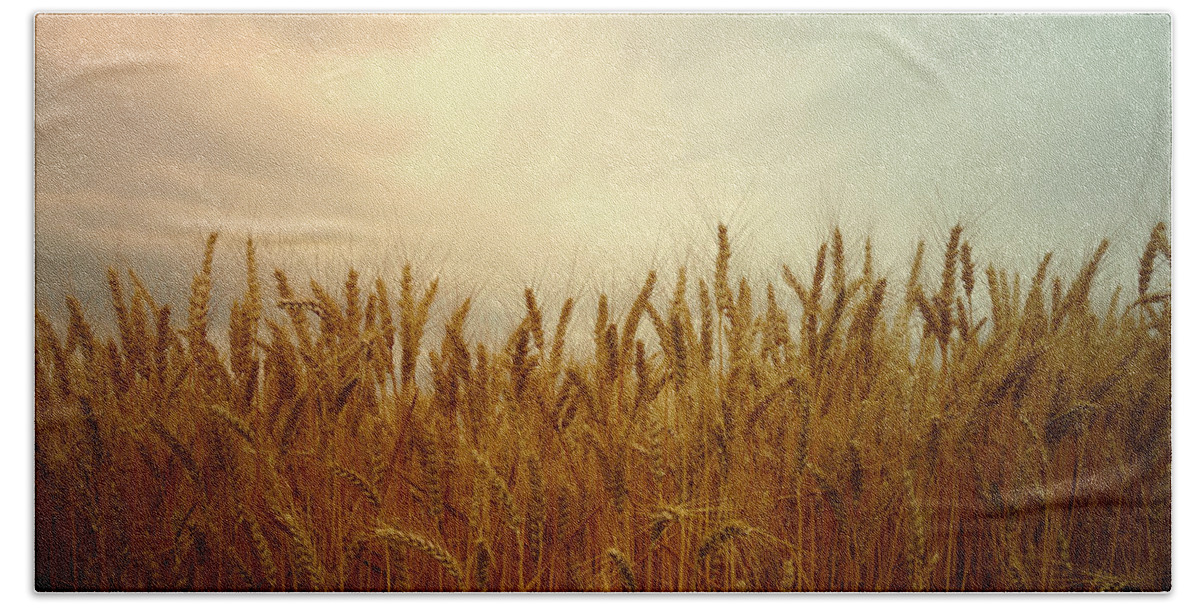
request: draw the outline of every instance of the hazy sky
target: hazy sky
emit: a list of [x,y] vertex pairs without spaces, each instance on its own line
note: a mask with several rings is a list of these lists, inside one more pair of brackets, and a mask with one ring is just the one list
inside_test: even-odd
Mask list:
[[36,286],[38,307],[58,312],[63,294],[76,293],[99,315],[105,307],[104,267],[129,264],[147,276],[162,299],[183,303],[208,230],[220,229],[218,296],[227,300],[241,288],[239,249],[254,234],[265,266],[283,266],[300,285],[311,275],[330,281],[352,264],[366,277],[397,278],[403,261],[413,261],[421,278],[440,274],[450,295],[474,295],[483,314],[517,313],[525,284],[554,301],[637,288],[646,269],[656,266],[668,286],[680,262],[710,273],[716,222],[729,222],[740,272],[778,282],[779,263],[810,268],[816,248],[836,224],[856,248],[869,235],[885,272],[904,273],[918,238],[941,242],[952,224],[963,221],[978,257],[1016,267],[1028,277],[1044,251],[1055,250],[1055,272],[1071,276],[1102,236],[1114,240],[1104,277],[1131,285],[1140,248],[1154,221],[1170,220],[1170,19],[1165,16],[954,16],[936,15],[780,16],[42,16],[36,22]]

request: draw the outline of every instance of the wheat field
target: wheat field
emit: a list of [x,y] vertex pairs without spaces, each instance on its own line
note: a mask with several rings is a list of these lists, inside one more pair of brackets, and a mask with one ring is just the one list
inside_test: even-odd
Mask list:
[[674,278],[648,273],[632,306],[616,308],[602,295],[594,311],[524,293],[524,316],[501,345],[472,341],[471,300],[453,302],[449,318],[429,319],[440,281],[417,281],[408,265],[387,280],[349,272],[344,285],[299,285],[278,269],[269,279],[246,241],[244,286],[228,317],[228,344],[213,343],[211,301],[215,233],[208,239],[185,312],[160,304],[134,271],[108,270],[116,332],[91,325],[79,301],[68,295],[69,323],[59,328],[39,311],[35,323],[35,585],[38,590],[487,591],[818,591],[1164,590],[1171,588],[1171,249],[1164,223],[1152,230],[1139,264],[1136,293],[1093,293],[1108,243],[1078,254],[1075,276],[1049,276],[1050,253],[1036,268],[998,269],[975,257],[957,225],[943,244],[917,245],[908,276],[879,277],[868,244],[854,268],[836,229],[805,266],[778,268],[779,284],[754,285],[730,275],[732,251],[725,226],[717,229],[715,268],[680,269]]

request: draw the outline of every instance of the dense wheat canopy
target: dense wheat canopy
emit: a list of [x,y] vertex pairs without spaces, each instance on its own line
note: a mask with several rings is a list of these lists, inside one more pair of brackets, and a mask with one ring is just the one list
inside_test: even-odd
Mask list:
[[[681,267],[674,278],[649,272],[628,308],[601,296],[595,312],[524,291],[524,316],[501,343],[476,342],[471,299],[458,300],[445,318],[430,318],[431,304],[444,293],[443,280],[417,281],[409,265],[383,278],[349,271],[342,285],[300,284],[278,269],[266,285],[253,242],[245,242],[245,278],[228,320],[211,315],[215,234],[209,237],[186,311],[160,304],[136,273],[109,269],[111,304],[119,326],[115,335],[93,327],[73,297],[65,328],[37,313],[36,374],[37,585],[39,589],[272,590],[1161,590],[1171,587],[1171,353],[1170,242],[1164,223],[1150,233],[1138,266],[1136,295],[1100,294],[1092,287],[1109,245],[1102,240],[1072,276],[1048,273],[1050,254],[1034,269],[999,269],[978,256],[957,225],[944,243],[918,247],[909,276],[884,276],[867,261],[851,267],[840,229],[820,246],[814,263],[780,267],[777,279],[760,286],[731,272],[735,252],[724,224],[718,228],[715,268]],[[565,346],[571,333],[591,335],[584,352]],[[209,329],[227,322],[227,344],[214,344]],[[443,325],[440,342],[428,337],[429,325]],[[430,378],[414,373],[427,360]]]

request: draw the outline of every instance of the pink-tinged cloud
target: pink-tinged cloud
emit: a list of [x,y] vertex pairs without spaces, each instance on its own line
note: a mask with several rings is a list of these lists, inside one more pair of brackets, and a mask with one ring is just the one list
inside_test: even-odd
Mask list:
[[186,283],[206,231],[220,228],[230,243],[254,233],[271,262],[331,277],[351,264],[392,277],[409,258],[491,300],[506,301],[528,283],[578,296],[624,289],[649,265],[709,267],[715,223],[731,222],[741,270],[775,280],[779,263],[808,259],[835,222],[857,244],[870,235],[880,264],[901,272],[917,238],[937,239],[963,219],[980,256],[1029,267],[1048,249],[1071,265],[1103,236],[1114,237],[1112,281],[1129,281],[1136,248],[1153,222],[1169,218],[1170,116],[1170,20],[1164,16],[731,15],[555,16],[274,16],[252,15],[156,16],[41,15],[36,34],[36,204],[38,305],[68,289],[103,295],[105,263],[133,261]]

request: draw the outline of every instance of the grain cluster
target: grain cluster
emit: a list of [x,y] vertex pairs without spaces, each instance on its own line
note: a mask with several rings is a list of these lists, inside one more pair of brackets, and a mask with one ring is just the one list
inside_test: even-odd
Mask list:
[[[245,248],[246,282],[227,319],[212,316],[214,234],[207,240],[184,315],[159,302],[135,272],[108,272],[116,331],[94,327],[77,299],[68,296],[65,329],[38,312],[35,321],[36,587],[43,590],[305,590],[462,591],[1163,590],[1171,586],[1171,311],[1168,231],[1156,226],[1139,261],[1135,295],[1093,293],[1108,245],[1101,241],[1071,276],[1057,276],[1049,253],[1027,277],[980,260],[960,226],[950,231],[932,283],[925,280],[926,244],[918,245],[908,277],[879,277],[867,242],[860,263],[836,229],[810,265],[781,266],[780,285],[738,279],[728,231],[718,227],[715,269],[681,268],[669,288],[651,271],[628,308],[602,294],[592,315],[569,300],[545,303],[532,288],[521,294],[524,312],[501,345],[473,341],[471,301],[451,302],[448,319],[429,318],[440,284],[405,265],[397,284],[349,271],[343,286],[299,285],[276,269],[273,292],[262,282],[252,241]],[[228,343],[215,344],[210,327],[228,323]],[[587,348],[573,349],[571,335],[587,331]]]

